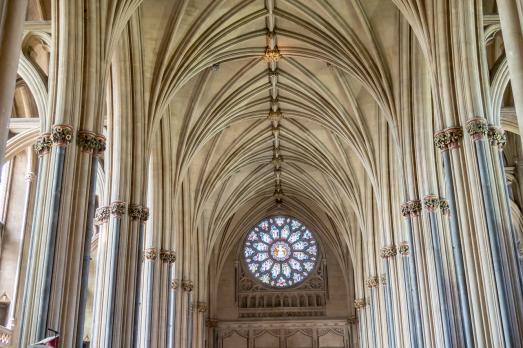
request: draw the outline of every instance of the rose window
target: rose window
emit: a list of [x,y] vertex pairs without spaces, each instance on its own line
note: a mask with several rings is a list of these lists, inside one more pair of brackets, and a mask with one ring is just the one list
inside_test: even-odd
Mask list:
[[318,248],[316,240],[312,232],[302,223],[297,219],[285,216],[275,216],[264,219],[260,222],[248,233],[244,244],[243,253],[245,262],[252,275],[263,283],[271,287],[282,288],[293,286],[304,281],[316,265],[318,254]]

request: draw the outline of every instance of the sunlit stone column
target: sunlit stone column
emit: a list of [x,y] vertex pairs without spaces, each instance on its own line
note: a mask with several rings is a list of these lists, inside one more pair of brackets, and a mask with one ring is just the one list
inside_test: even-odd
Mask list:
[[[408,277],[409,287],[410,309],[409,313],[412,315],[413,320],[411,321],[414,341],[413,344],[416,346],[422,346],[424,341],[423,328],[423,319],[421,309],[421,303],[420,292],[418,284],[416,257],[414,250],[409,250],[408,257],[405,259],[408,267],[406,275]],[[418,216],[421,210],[421,202],[416,200],[403,203],[401,209],[406,226],[406,237],[409,249],[414,247],[414,238],[413,233],[412,218]]]
[[205,348],[205,338],[206,334],[205,323],[205,316],[208,309],[208,306],[206,302],[200,301],[197,304],[197,318],[196,322],[198,327],[197,326],[197,331],[193,336],[197,337],[197,343],[196,347],[199,348]]
[[144,250],[144,267],[143,290],[143,294],[142,309],[143,313],[141,327],[142,325],[141,347],[150,347],[151,345],[152,310],[152,306],[154,278],[154,274],[155,264],[158,257],[158,250],[155,248],[148,248]]
[[34,172],[33,155],[33,148],[29,147],[26,151],[27,160],[25,180],[26,184],[24,201],[23,210],[20,235],[20,246],[19,246],[13,295],[9,310],[9,315],[8,328],[13,329],[16,324],[18,311],[18,305],[19,289],[21,285],[20,280],[20,276],[22,272],[22,266],[24,257],[25,243],[27,238],[26,234],[28,227],[28,221],[31,214],[30,210],[31,202],[31,197],[34,192],[33,188],[36,175]]
[[434,138],[435,145],[441,150],[446,189],[446,194],[448,198],[449,222],[453,255],[454,266],[460,307],[461,327],[465,341],[464,347],[474,347],[474,340],[467,282],[465,267],[465,263],[462,246],[456,201],[452,166],[449,151],[453,149],[458,149],[463,136],[463,130],[459,127],[453,127],[435,133]]
[[378,276],[371,276],[366,280],[366,285],[369,289],[370,293],[369,314],[369,319],[371,328],[370,332],[372,339],[373,347],[379,347],[378,340],[378,329],[379,325],[378,314],[377,314],[379,306],[379,298],[378,294],[379,278]]
[[367,307],[367,302],[365,298],[354,299],[354,307],[358,312],[358,325],[359,331],[360,347],[370,347],[369,338],[370,333],[369,331],[368,318],[366,314],[365,308]]
[[[380,256],[383,261],[383,266],[385,273],[383,276],[384,278],[384,284],[385,301],[387,317],[388,343],[390,347],[396,347],[396,342],[395,337],[400,334],[396,331],[394,323],[394,313],[392,296],[391,275],[391,264],[392,258],[397,255],[397,250],[395,245],[388,245],[390,246],[385,246],[380,249]],[[389,284],[387,286],[387,280]]]
[[467,131],[473,139],[481,185],[481,189],[487,227],[488,236],[496,285],[499,307],[505,344],[508,348],[514,346],[513,328],[511,330],[511,312],[507,290],[508,276],[503,268],[502,251],[502,247],[499,235],[501,231],[501,224],[497,217],[496,211],[496,207],[494,199],[493,182],[488,166],[487,139],[488,128],[487,121],[483,118],[473,118],[467,122],[466,127]]
[[193,329],[193,312],[195,308],[193,306],[193,299],[192,301],[194,284],[191,280],[184,279],[186,280],[182,280],[182,287],[183,291],[182,296],[182,321],[181,325],[183,334],[181,340],[182,346],[191,347],[192,343]]
[[435,269],[437,288],[436,290],[439,304],[439,315],[442,325],[444,347],[452,347],[452,334],[449,315],[449,310],[448,306],[449,302],[449,297],[447,291],[442,254],[441,242],[440,235],[441,235],[437,215],[436,215],[440,205],[440,200],[438,196],[434,195],[431,195],[424,197],[423,204],[428,215],[430,224],[430,231],[434,256],[433,264]]

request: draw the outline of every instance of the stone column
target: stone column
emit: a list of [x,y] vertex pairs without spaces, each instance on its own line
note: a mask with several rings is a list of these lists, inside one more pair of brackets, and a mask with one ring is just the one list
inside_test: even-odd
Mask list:
[[23,253],[25,248],[26,234],[28,227],[28,220],[31,213],[29,208],[31,203],[31,198],[33,191],[33,184],[36,177],[33,166],[33,150],[30,146],[26,151],[27,161],[25,181],[26,181],[26,187],[23,210],[23,219],[21,224],[20,241],[14,286],[14,292],[10,306],[8,328],[12,330],[16,323],[16,318],[18,311],[18,297],[20,285],[20,275],[22,271],[22,265],[24,257]]
[[37,284],[36,280],[38,272],[36,270],[39,258],[38,256],[39,246],[43,237],[39,232],[42,228],[41,221],[42,223],[43,209],[38,205],[42,204],[44,194],[43,189],[47,179],[44,175],[44,168],[48,167],[49,158],[48,154],[50,154],[52,146],[51,133],[43,133],[37,140],[34,145],[34,149],[38,156],[38,173],[37,184],[35,192],[35,204],[33,208],[33,220],[31,226],[30,242],[28,252],[27,270],[24,283],[23,296],[21,312],[21,318],[19,330],[19,339],[21,346],[28,345],[34,323],[32,320],[35,309],[35,296],[29,296],[26,294],[34,294]]
[[446,189],[446,193],[448,198],[448,208],[450,217],[449,221],[452,247],[453,253],[454,266],[458,291],[461,317],[461,325],[465,342],[463,347],[474,347],[474,342],[471,316],[464,259],[456,202],[453,173],[452,171],[451,162],[449,151],[453,149],[458,149],[463,136],[463,130],[459,127],[453,127],[437,132],[434,136],[435,145],[441,150]]
[[205,325],[205,314],[208,310],[208,306],[206,302],[200,301],[197,304],[197,316],[198,332],[193,336],[198,337],[196,348],[205,348],[205,338],[206,334]]
[[379,324],[376,315],[378,304],[379,299],[377,291],[379,284],[379,276],[372,276],[367,279],[366,284],[370,291],[370,296],[371,296],[369,309],[370,311],[370,318],[369,318],[372,328],[371,332],[373,344],[374,348],[379,346],[377,342],[378,338],[378,332],[377,327]]
[[184,316],[183,320],[186,324],[181,326],[185,329],[185,333],[183,338],[182,336],[182,346],[184,346],[192,348],[193,324],[193,312],[195,308],[193,306],[192,296],[192,292],[194,287],[194,283],[190,280],[182,280],[182,287],[184,291],[184,295],[185,303],[183,307],[186,310],[183,312]]
[[438,296],[438,300],[440,308],[439,313],[442,325],[444,346],[449,348],[453,346],[452,341],[452,332],[450,323],[448,303],[449,303],[446,285],[440,236],[440,230],[436,213],[440,205],[440,200],[438,196],[432,195],[424,197],[423,204],[428,214],[430,225],[430,232],[432,239],[432,247],[434,254],[434,258],[433,262],[435,269],[437,287],[436,291]]
[[142,330],[141,347],[150,347],[151,345],[152,310],[152,306],[154,278],[154,268],[158,255],[158,250],[155,248],[148,248],[144,250],[144,261],[145,265],[144,278],[142,309],[143,313],[142,318],[143,320],[141,324]]
[[523,61],[521,57],[523,57],[523,38],[521,18],[519,16],[517,1],[513,0],[498,0],[497,3],[504,43],[510,75],[511,84],[513,92],[516,111],[520,133],[523,134]]
[[368,338],[367,331],[367,321],[365,315],[365,307],[367,306],[367,302],[365,298],[354,299],[354,307],[358,312],[359,334],[360,346],[363,347],[367,347],[369,346],[367,336]]
[[96,187],[98,164],[99,158],[105,150],[106,146],[106,141],[104,136],[85,131],[78,132],[78,143],[81,152],[91,155],[91,163],[90,180],[87,215],[83,251],[83,259],[80,284],[79,305],[78,323],[77,328],[76,343],[79,348],[83,345],[86,306],[88,291],[89,269],[91,255],[91,245],[93,233],[93,223],[95,215],[96,193]]
[[394,311],[393,306],[391,284],[387,287],[386,283],[388,279],[391,279],[390,274],[390,261],[392,257],[396,256],[397,252],[395,245],[388,245],[390,246],[385,246],[380,249],[380,257],[382,258],[383,262],[385,282],[384,287],[386,307],[387,319],[388,343],[390,348],[396,347],[395,335],[394,334],[395,330],[394,319]]
[[[415,345],[417,346],[422,346],[424,341],[423,328],[423,319],[421,309],[421,302],[420,293],[418,285],[418,280],[416,258],[414,250],[408,254],[406,261],[408,265],[407,277],[409,278],[409,294],[414,326],[410,329],[414,331]],[[414,248],[414,238],[413,233],[412,218],[418,216],[421,210],[421,202],[417,200],[413,200],[402,204],[401,210],[406,224],[406,231],[407,241],[409,248]]]
[[51,284],[53,276],[57,236],[59,221],[60,205],[62,189],[62,178],[64,170],[64,164],[66,148],[71,143],[73,135],[73,128],[68,125],[53,125],[51,137],[55,151],[52,152],[52,165],[53,167],[51,180],[51,195],[49,199],[49,209],[50,215],[47,224],[48,228],[46,233],[42,279],[42,284],[39,293],[40,297],[37,318],[37,328],[36,339],[40,340],[47,337],[49,307],[51,298]]
[[135,220],[138,219],[140,223],[138,229],[137,251],[138,256],[136,259],[135,292],[134,308],[133,331],[132,336],[133,334],[132,343],[133,347],[138,347],[138,334],[140,330],[140,307],[141,305],[140,296],[142,292],[143,284],[142,274],[143,264],[145,261],[143,250],[144,246],[144,232],[145,224],[149,218],[149,209],[141,206],[130,207],[130,216],[132,214]]
[[23,32],[23,28],[28,4],[28,0],[18,0],[14,1],[3,1],[0,5],[0,86],[3,86],[0,90],[0,169],[4,162],[5,147],[7,140],[9,123],[12,111],[17,75]]
[[178,280],[172,280],[170,286],[168,308],[168,314],[167,321],[168,319],[167,331],[166,336],[167,334],[166,348],[174,348],[175,344],[176,324],[177,300]]
[[488,166],[487,143],[486,138],[488,131],[487,121],[483,118],[473,118],[467,122],[466,127],[474,142],[478,168],[481,185],[481,190],[484,208],[493,267],[498,299],[500,313],[505,344],[508,348],[514,346],[511,325],[509,302],[506,286],[506,276],[503,269],[500,240],[498,235],[501,227],[496,215],[494,197],[492,183],[492,178],[489,172]]

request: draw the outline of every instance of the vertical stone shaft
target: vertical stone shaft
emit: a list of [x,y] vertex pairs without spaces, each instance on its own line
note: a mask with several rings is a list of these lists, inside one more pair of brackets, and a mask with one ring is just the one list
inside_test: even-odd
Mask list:
[[23,212],[23,219],[21,225],[20,247],[19,247],[14,286],[13,300],[10,305],[9,318],[8,327],[12,329],[16,323],[16,317],[18,309],[18,297],[20,285],[20,276],[22,272],[22,266],[24,257],[23,253],[25,249],[26,234],[28,227],[28,220],[31,214],[30,210],[31,198],[33,191],[32,189],[34,185],[35,175],[33,171],[33,150],[30,146],[26,151],[27,160],[26,175],[26,184],[24,201]]
[[8,133],[8,128],[12,110],[21,47],[23,28],[27,10],[28,0],[17,0],[15,1],[3,1],[0,5],[0,85],[2,88],[0,90],[0,168],[4,162],[5,149]]

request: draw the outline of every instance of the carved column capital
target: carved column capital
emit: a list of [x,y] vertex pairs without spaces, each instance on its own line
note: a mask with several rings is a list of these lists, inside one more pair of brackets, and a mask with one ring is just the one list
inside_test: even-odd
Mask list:
[[399,244],[398,249],[399,253],[403,256],[408,256],[410,251],[410,247],[408,243],[409,242],[404,241]]
[[160,258],[164,263],[168,263],[170,264],[175,262],[176,260],[176,255],[174,251],[167,250],[163,250],[163,248],[160,252]]
[[53,145],[61,147],[64,147],[71,143],[71,142],[73,138],[73,127],[69,125],[53,125],[52,128],[51,139],[53,143]]
[[121,217],[126,214],[127,209],[127,205],[125,202],[121,201],[115,201],[111,203],[110,209],[111,215],[115,216],[116,217]]
[[142,211],[143,207],[141,205],[137,204],[129,204],[128,209],[128,214],[131,219],[131,220],[135,221],[140,220],[142,215]]
[[144,223],[149,219],[150,213],[149,208],[145,207],[142,207],[140,220],[143,224]]
[[178,280],[173,280],[171,283],[171,288],[174,290],[178,289],[179,285],[179,284]]
[[191,292],[193,290],[194,286],[194,285],[193,281],[189,280],[182,280],[182,289],[183,287],[184,291]]
[[103,206],[96,209],[95,214],[94,223],[97,225],[101,225],[109,221],[110,216],[111,212],[111,208],[108,206]]
[[378,287],[379,283],[379,277],[377,276],[371,276],[373,277],[369,277],[366,282],[367,287],[372,289]]
[[206,302],[197,302],[197,311],[201,313],[203,313],[207,311],[208,310],[208,306]]
[[51,137],[51,133],[43,133],[42,135],[38,137],[33,147],[37,155],[40,157],[44,155],[49,153],[51,149],[53,143]]
[[423,201],[423,205],[427,211],[432,212],[436,211],[440,206],[440,200],[438,196],[436,195],[428,195],[424,197]]
[[381,248],[380,253],[381,258],[387,259],[393,257],[397,255],[397,249],[395,245],[388,245],[390,246],[385,246]]
[[401,213],[404,218],[409,218],[410,216],[410,208],[407,202],[401,204]]
[[449,204],[448,200],[444,198],[441,198],[440,201],[440,205],[441,213],[444,215],[448,215],[450,211]]
[[439,148],[442,151],[446,151],[450,149],[455,149],[459,148],[463,137],[463,129],[460,127],[452,127],[439,131],[434,134],[434,142],[435,146]]
[[419,216],[421,213],[422,209],[422,205],[420,200],[412,200],[408,202],[407,201],[410,213],[410,216],[415,217]]
[[150,261],[154,261],[157,259],[158,255],[158,250],[155,248],[148,248],[144,250],[144,259]]
[[95,150],[97,146],[96,134],[94,132],[81,130],[77,132],[77,144],[79,147],[81,152],[88,153],[92,154]]
[[359,299],[355,299],[354,301],[354,305],[355,309],[364,309],[362,308],[366,307],[367,303],[365,298],[361,298]]
[[101,157],[105,151],[106,149],[106,137],[100,134],[97,134],[95,138],[96,144],[94,150],[94,156]]
[[502,149],[505,145],[507,141],[507,136],[505,132],[502,128],[493,126],[489,126],[487,135],[491,145],[500,149]]
[[473,139],[475,141],[482,139],[484,139],[488,132],[488,124],[486,118],[477,117],[471,119],[467,121],[465,127],[467,132]]

